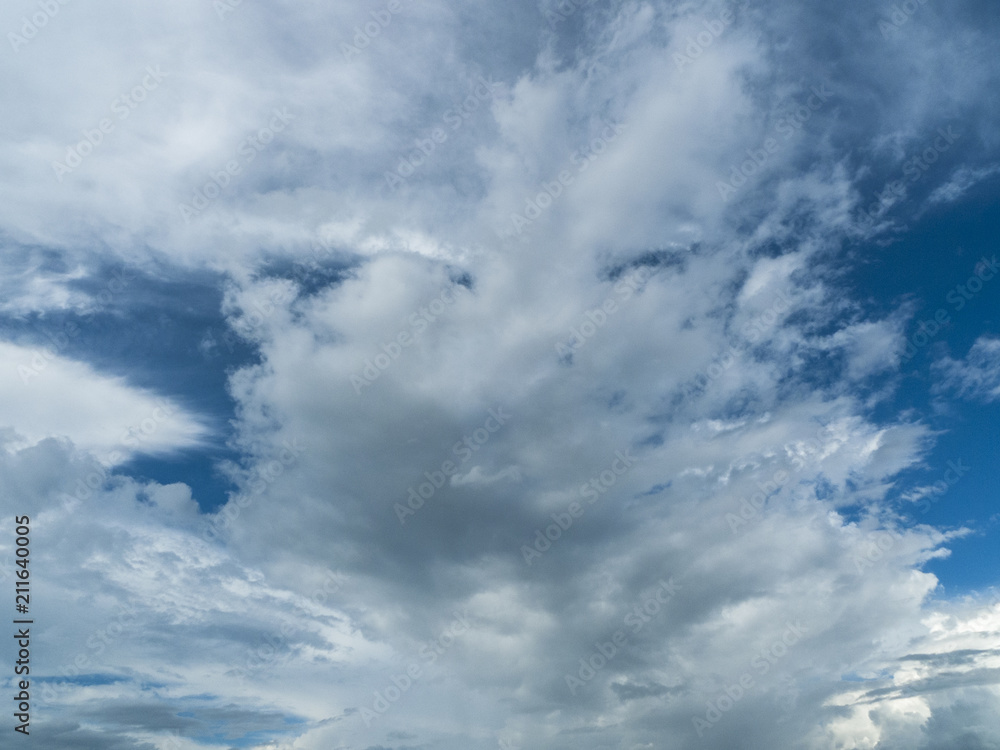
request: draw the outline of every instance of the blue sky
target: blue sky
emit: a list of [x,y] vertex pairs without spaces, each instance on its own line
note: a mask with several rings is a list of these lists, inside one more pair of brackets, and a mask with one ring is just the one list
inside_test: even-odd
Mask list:
[[[1000,422],[998,47],[1000,16],[986,0],[754,4],[724,0],[516,0],[489,8],[457,0],[282,4],[186,1],[153,8],[23,0],[1,11],[4,122],[0,148],[0,581],[15,578],[15,517],[31,518],[32,707],[30,747],[129,750],[469,750],[820,748],[862,750],[1000,748],[1000,521],[995,478]],[[15,691],[12,670],[0,673],[0,691]]]
[[916,486],[941,480],[950,462],[962,460],[969,471],[943,493],[929,497],[931,502],[909,510],[915,522],[955,527],[968,526],[973,534],[954,545],[951,557],[926,566],[938,576],[947,595],[963,594],[997,584],[993,562],[1000,552],[997,506],[994,501],[995,459],[1000,415],[995,404],[983,403],[981,399],[954,398],[954,393],[934,391],[935,377],[933,366],[942,356],[963,357],[980,337],[1000,335],[1000,321],[997,317],[997,293],[987,281],[979,293],[961,292],[982,258],[993,260],[1000,223],[995,202],[997,182],[995,177],[972,190],[960,204],[928,213],[916,219],[902,240],[849,274],[847,285],[861,294],[869,295],[875,309],[889,309],[911,299],[917,308],[906,333],[912,343],[922,321],[931,319],[940,308],[946,310],[950,321],[901,368],[902,381],[895,398],[880,409],[915,409],[933,428],[942,432],[924,461],[925,466],[907,473],[898,488],[905,495],[910,481]]

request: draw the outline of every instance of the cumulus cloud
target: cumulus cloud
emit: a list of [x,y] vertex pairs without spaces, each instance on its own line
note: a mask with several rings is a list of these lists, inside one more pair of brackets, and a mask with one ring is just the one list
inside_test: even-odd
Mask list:
[[[36,615],[51,628],[40,673],[40,747],[467,748],[996,747],[998,606],[991,599],[945,599],[929,566],[967,531],[908,522],[895,503],[926,497],[902,478],[924,462],[939,434],[920,414],[893,406],[911,304],[876,305],[848,287],[845,269],[916,214],[921,201],[956,201],[979,176],[954,170],[994,149],[997,24],[987,4],[967,0],[949,11],[924,3],[899,23],[860,1],[823,6],[647,2],[510,3],[487,9],[459,2],[292,6],[222,2],[143,9],[66,5],[9,57],[13,111],[0,157],[0,219],[28,287],[4,306],[6,316],[88,310],[94,300],[79,290],[101,264],[217,274],[223,321],[254,355],[225,371],[232,459],[218,467],[234,485],[223,506],[207,513],[194,485],[129,477],[124,460],[206,446],[213,418],[66,353],[1,342],[3,516],[32,515],[37,578],[50,588]],[[939,387],[989,402],[997,397],[995,341],[980,338],[965,360],[937,363]],[[960,121],[962,136],[925,166],[920,156],[941,128]],[[220,346],[198,333],[189,351],[203,357]],[[5,577],[13,574],[12,541],[2,539]],[[13,31],[23,23],[13,9],[2,20]]]

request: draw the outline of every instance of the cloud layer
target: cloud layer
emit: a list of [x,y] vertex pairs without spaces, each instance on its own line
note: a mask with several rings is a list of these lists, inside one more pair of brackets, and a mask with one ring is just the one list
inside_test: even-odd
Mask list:
[[[928,566],[971,529],[914,522],[898,502],[940,436],[922,413],[896,407],[915,302],[867,299],[847,277],[907,234],[910,224],[990,185],[996,153],[997,18],[987,3],[909,3],[890,11],[854,1],[825,6],[666,2],[515,2],[487,9],[461,2],[265,5],[218,1],[162,9],[46,3],[5,11],[10,117],[0,157],[6,316],[37,316],[51,348],[0,342],[3,516],[30,514],[40,590],[36,747],[207,748],[793,748],[1000,747],[993,718],[1000,709],[1000,607],[993,592],[945,598]],[[234,409],[225,434],[215,418],[70,355],[49,322],[100,309],[104,269],[115,265],[170,279],[212,271],[230,335],[256,355],[225,372]],[[236,456],[217,467],[235,486],[224,508],[207,515],[189,484],[155,482],[112,470],[138,455],[167,455],[225,440]],[[997,400],[996,338],[983,335],[960,361],[940,356],[932,370],[938,392],[992,403]],[[12,539],[0,539],[3,576],[14,575]],[[221,346],[199,334],[189,344],[191,359]],[[22,27],[40,12],[48,19],[29,36]]]

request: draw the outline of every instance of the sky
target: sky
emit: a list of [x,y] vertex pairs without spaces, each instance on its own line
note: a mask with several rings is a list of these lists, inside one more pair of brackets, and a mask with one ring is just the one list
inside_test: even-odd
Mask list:
[[[1,9],[0,253],[0,610],[30,621],[30,673],[15,675],[19,641],[0,637],[0,692],[29,706],[27,721],[5,712],[4,742],[45,750],[699,750],[703,749],[1000,750],[1000,520],[995,478],[1000,431],[1000,63],[1000,12],[987,0],[824,3],[636,0],[273,2],[179,0],[167,6],[68,0],[17,0]],[[30,606],[18,615],[14,583],[29,570]]]

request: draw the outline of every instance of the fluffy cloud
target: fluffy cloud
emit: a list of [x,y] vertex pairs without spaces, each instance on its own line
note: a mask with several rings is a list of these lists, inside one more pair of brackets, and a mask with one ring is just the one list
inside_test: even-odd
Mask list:
[[[67,5],[8,59],[17,80],[9,146],[0,151],[3,230],[17,248],[46,247],[61,263],[44,265],[37,250],[18,250],[36,285],[6,308],[11,315],[88,308],[72,269],[124,262],[177,274],[209,267],[226,275],[221,312],[258,357],[228,372],[235,459],[223,468],[236,485],[223,509],[205,515],[188,485],[150,483],[107,471],[128,427],[155,418],[156,397],[83,363],[4,342],[5,516],[32,514],[37,578],[51,588],[36,616],[47,627],[41,747],[469,748],[996,747],[996,604],[938,599],[937,579],[923,568],[966,531],[907,524],[889,498],[904,472],[922,463],[937,435],[917,414],[890,410],[910,306],[886,312],[843,290],[844,242],[877,240],[913,214],[907,196],[959,197],[973,176],[914,163],[939,128],[961,120],[963,136],[941,158],[971,162],[990,149],[997,38],[987,5],[966,1],[953,13],[925,3],[884,34],[882,11],[857,2],[817,8],[656,2],[471,5],[400,1],[371,7],[177,4],[169,11]],[[173,408],[133,451],[157,454],[202,445],[208,418]],[[990,398],[991,339],[980,340],[965,362],[940,362],[941,382],[965,395]],[[70,173],[53,172],[105,117],[111,124]],[[86,66],[65,66],[102,40]],[[23,380],[34,355],[46,366]],[[885,188],[917,170],[903,191]]]
[[79,332],[79,327],[71,326],[55,335],[50,346],[35,348],[0,343],[0,357],[5,363],[0,379],[0,392],[4,401],[3,424],[9,432],[8,443],[19,447],[34,445],[47,438],[65,438],[109,464],[122,463],[138,453],[161,454],[202,445],[209,431],[196,417],[169,400],[128,386],[122,379],[101,375],[86,364],[68,359],[59,354]]

